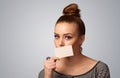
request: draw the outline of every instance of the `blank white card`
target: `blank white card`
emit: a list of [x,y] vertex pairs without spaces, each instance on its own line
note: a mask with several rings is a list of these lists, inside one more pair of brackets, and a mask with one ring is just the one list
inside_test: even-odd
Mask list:
[[55,56],[59,58],[70,57],[68,56],[73,56],[73,50],[71,45],[67,46],[61,47],[58,48],[55,48]]

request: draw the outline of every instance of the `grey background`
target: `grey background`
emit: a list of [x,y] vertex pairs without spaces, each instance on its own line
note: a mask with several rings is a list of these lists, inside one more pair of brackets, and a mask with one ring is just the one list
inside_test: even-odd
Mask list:
[[119,55],[120,47],[119,41],[120,39],[119,31],[120,27],[120,8],[119,10],[120,4],[120,0],[0,0],[0,78],[37,78],[39,72],[43,67],[43,62],[45,58],[45,57],[54,55],[54,51],[53,34],[54,25],[58,17],[62,15],[62,11],[65,6],[71,3],[76,3],[78,4],[81,11],[82,18],[85,23],[86,27],[86,39],[83,46],[83,53],[88,56],[95,59],[100,60],[108,64],[110,70],[111,76],[111,78],[116,78],[120,77],[119,71],[120,69]]

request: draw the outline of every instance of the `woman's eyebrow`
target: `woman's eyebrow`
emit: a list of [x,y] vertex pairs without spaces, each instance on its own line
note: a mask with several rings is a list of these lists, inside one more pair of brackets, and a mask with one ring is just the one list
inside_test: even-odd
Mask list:
[[54,32],[54,34],[60,35],[58,34]]
[[[73,35],[70,33],[64,33],[66,34],[62,34],[65,35]],[[54,34],[60,35],[59,34],[54,32]]]
[[66,33],[63,35],[73,35],[70,33]]

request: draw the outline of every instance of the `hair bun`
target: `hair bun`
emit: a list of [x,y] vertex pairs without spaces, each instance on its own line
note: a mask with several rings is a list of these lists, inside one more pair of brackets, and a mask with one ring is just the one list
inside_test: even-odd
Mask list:
[[73,3],[74,4],[71,4],[67,6],[63,9],[63,14],[66,15],[71,15],[75,16],[80,17],[80,13],[79,15],[80,10],[78,9],[78,5]]

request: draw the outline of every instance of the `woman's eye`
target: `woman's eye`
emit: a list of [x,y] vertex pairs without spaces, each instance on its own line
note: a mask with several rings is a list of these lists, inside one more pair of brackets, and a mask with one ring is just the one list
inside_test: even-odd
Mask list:
[[57,39],[60,37],[58,35],[54,35],[54,38]]
[[71,36],[65,36],[65,39],[68,40],[72,38]]

